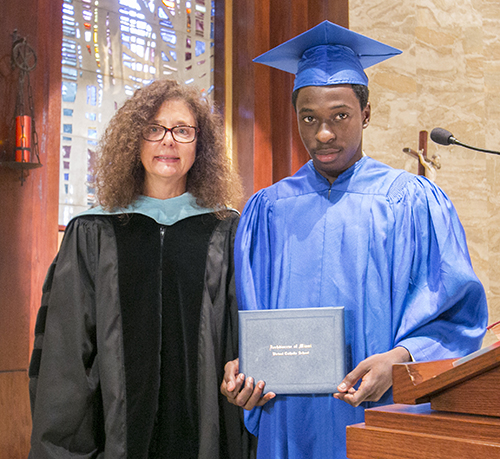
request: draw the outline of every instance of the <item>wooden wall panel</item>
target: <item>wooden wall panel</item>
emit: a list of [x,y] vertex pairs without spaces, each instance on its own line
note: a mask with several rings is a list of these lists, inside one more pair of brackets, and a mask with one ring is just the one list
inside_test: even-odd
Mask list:
[[216,105],[222,113],[224,112],[225,98],[225,46],[224,40],[225,40],[226,23],[225,19],[226,7],[226,2],[223,0],[215,0],[215,21],[216,27],[214,27],[214,92],[213,94]]
[[232,27],[232,128],[233,144],[236,161],[243,179],[245,198],[249,197],[256,191],[292,174],[310,158],[303,146],[296,125],[296,116],[291,103],[291,98],[294,76],[260,64],[252,63],[252,59],[285,41],[290,39],[325,20],[329,20],[343,26],[348,27],[348,0],[295,0],[285,7],[280,0],[240,0],[232,3],[233,16]]
[[[31,260],[31,224],[24,224],[29,222],[32,206],[33,183],[26,181],[22,187],[19,172],[0,166],[0,284],[1,288],[0,303],[0,371],[9,371],[27,367],[28,358],[30,286],[31,280],[31,272],[29,268]],[[11,68],[12,35],[15,28],[21,36],[30,35],[29,44],[34,47],[33,33],[36,29],[36,15],[25,21],[8,20],[9,16],[21,18],[23,9],[20,2],[8,2],[0,16],[0,28],[2,35],[0,42],[0,99],[5,102],[1,104],[0,135],[3,150],[12,151],[14,140],[10,138],[12,122],[18,85],[18,71]],[[11,159],[6,157],[2,155],[2,159]]]
[[33,177],[32,213],[31,220],[33,225],[31,263],[32,278],[31,283],[29,352],[31,353],[36,316],[40,303],[43,283],[48,269],[58,249],[59,176],[61,101],[61,51],[62,35],[61,18],[62,0],[38,0],[38,8],[43,14],[38,15],[38,27],[37,46],[39,58],[39,72],[35,84],[35,105],[40,112],[37,116],[37,124],[39,131],[40,154],[43,165]]
[[36,128],[38,135],[42,168],[32,170],[21,185],[19,172],[0,165],[0,392],[0,459],[27,458],[31,425],[28,392],[28,369],[36,314],[40,304],[42,284],[49,265],[57,250],[58,225],[57,216],[58,211],[61,72],[60,68],[62,31],[61,24],[61,0],[27,0],[22,2],[4,2],[0,19],[0,100],[0,149],[3,161],[7,159],[3,153],[4,149],[11,149],[14,141],[10,126],[14,112],[15,96],[18,89],[18,70],[11,69],[10,60],[12,44],[11,35],[15,28],[21,37],[26,37],[38,58],[37,67],[29,74],[33,88]]
[[329,0],[320,2],[308,1],[308,14],[309,24],[318,24],[326,19],[337,24],[347,28],[349,27],[349,13],[348,0]]
[[29,412],[28,381],[28,376],[26,371],[19,371],[17,372],[10,372],[0,373],[0,459],[24,459],[28,456],[31,427]]
[[[248,191],[249,195],[251,190],[263,188],[273,183],[273,169],[269,166],[272,162],[272,151],[269,147],[272,143],[272,96],[270,72],[266,69],[251,62],[252,59],[268,50],[271,42],[271,32],[268,26],[270,20],[271,10],[269,2],[259,2],[255,16],[256,25],[253,30],[255,46],[250,57],[251,70],[254,75],[255,86],[254,91],[254,119],[258,119],[262,122],[254,125],[255,132],[254,137],[253,162],[254,177],[253,179],[252,186]],[[238,152],[243,148],[246,149],[244,145],[239,145]],[[238,155],[239,160],[244,155]],[[248,154],[249,157],[253,155]]]
[[[41,287],[47,268],[56,251],[57,245],[58,177],[61,88],[60,63],[61,25],[60,19],[61,1],[32,0],[27,3],[9,2],[0,18],[0,28],[4,36],[0,43],[0,93],[5,103],[1,104],[0,121],[0,139],[2,147],[10,151],[13,141],[10,129],[18,83],[18,71],[11,68],[10,59],[12,40],[11,36],[15,28],[20,36],[27,37],[29,45],[35,50],[38,58],[37,67],[29,74],[33,86],[36,127],[39,139],[40,157],[43,167],[30,171],[22,185],[19,172],[4,166],[0,166],[0,284],[2,288],[0,299],[0,371],[26,368],[29,360],[29,344],[32,340],[33,314],[38,308],[41,295]],[[26,8],[34,13],[26,16]]]
[[[291,139],[289,127],[292,122],[293,112],[290,108],[290,96],[292,92],[294,78],[291,74],[273,68],[269,70],[271,77],[271,90],[272,118],[271,122],[272,140],[272,184],[291,174]],[[296,7],[295,3],[283,9],[283,2],[271,1],[271,12],[270,23],[271,35],[269,50],[288,40],[295,35],[293,25],[293,13]],[[253,64],[259,67],[267,67],[260,64]],[[263,122],[258,117],[257,123]],[[305,3],[301,1],[297,4]]]

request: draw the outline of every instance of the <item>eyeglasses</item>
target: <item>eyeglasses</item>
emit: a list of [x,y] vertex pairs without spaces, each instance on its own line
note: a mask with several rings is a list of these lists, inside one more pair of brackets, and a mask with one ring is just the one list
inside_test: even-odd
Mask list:
[[186,125],[180,125],[170,128],[157,124],[151,124],[144,127],[141,134],[144,140],[155,142],[162,141],[167,133],[167,132],[171,132],[173,140],[179,143],[190,143],[195,140],[199,131],[198,127]]

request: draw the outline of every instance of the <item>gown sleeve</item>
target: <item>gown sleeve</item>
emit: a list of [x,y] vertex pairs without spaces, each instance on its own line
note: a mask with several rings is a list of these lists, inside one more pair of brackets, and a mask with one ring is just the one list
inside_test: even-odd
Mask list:
[[236,291],[239,308],[244,310],[255,309],[270,309],[272,275],[271,258],[271,231],[269,231],[269,223],[272,216],[272,209],[264,191],[263,189],[250,198],[241,216],[235,242],[235,253]]
[[465,234],[453,204],[442,190],[424,178],[414,177],[394,199],[393,205],[395,222],[394,236],[393,293],[392,301],[396,315],[395,343],[408,349],[415,360],[432,360],[463,356],[478,349],[481,345],[488,319],[486,296],[482,285],[473,270],[467,247]]
[[[235,263],[235,275],[236,293],[239,309],[245,310],[252,309],[269,309],[270,305],[271,285],[271,234],[268,230],[272,209],[263,189],[250,198],[247,203],[240,219],[236,236],[234,253]],[[247,428],[253,435],[258,436],[259,424],[262,408],[258,406],[252,410],[244,412],[245,424]]]
[[30,458],[97,458],[101,449],[102,422],[98,424],[97,420],[102,417],[97,360],[96,334],[95,285],[98,261],[100,230],[85,220],[75,219],[68,226],[60,250],[49,270],[44,284],[42,302],[38,314],[35,335],[35,344],[30,365],[30,390],[33,426]]

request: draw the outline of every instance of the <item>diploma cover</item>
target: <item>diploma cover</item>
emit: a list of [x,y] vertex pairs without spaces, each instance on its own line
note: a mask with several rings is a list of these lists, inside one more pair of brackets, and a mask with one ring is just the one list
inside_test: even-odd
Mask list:
[[255,382],[262,380],[266,383],[264,393],[273,392],[277,394],[294,394],[335,393],[338,385],[345,376],[344,308],[340,307],[257,310],[239,311],[239,359],[240,371],[247,377],[253,377]]

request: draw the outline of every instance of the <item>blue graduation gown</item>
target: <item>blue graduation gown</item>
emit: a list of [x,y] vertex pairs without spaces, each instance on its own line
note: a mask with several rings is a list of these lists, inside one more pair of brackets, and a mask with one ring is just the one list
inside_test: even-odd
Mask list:
[[[365,156],[337,178],[332,185],[317,172],[310,160],[294,175],[256,193],[246,205],[239,224],[235,246],[237,296],[240,309],[258,309],[344,306],[348,372],[370,355],[386,352],[398,345],[406,347],[416,361],[431,360],[464,356],[480,347],[487,323],[486,293],[472,268],[463,229],[452,203],[442,190],[425,178],[392,168]],[[345,458],[345,431],[347,425],[364,421],[364,409],[375,404],[364,403],[357,409],[328,395],[278,396],[264,406],[246,413],[246,427],[259,438],[258,458]],[[391,403],[391,391],[387,392],[378,404]]]

